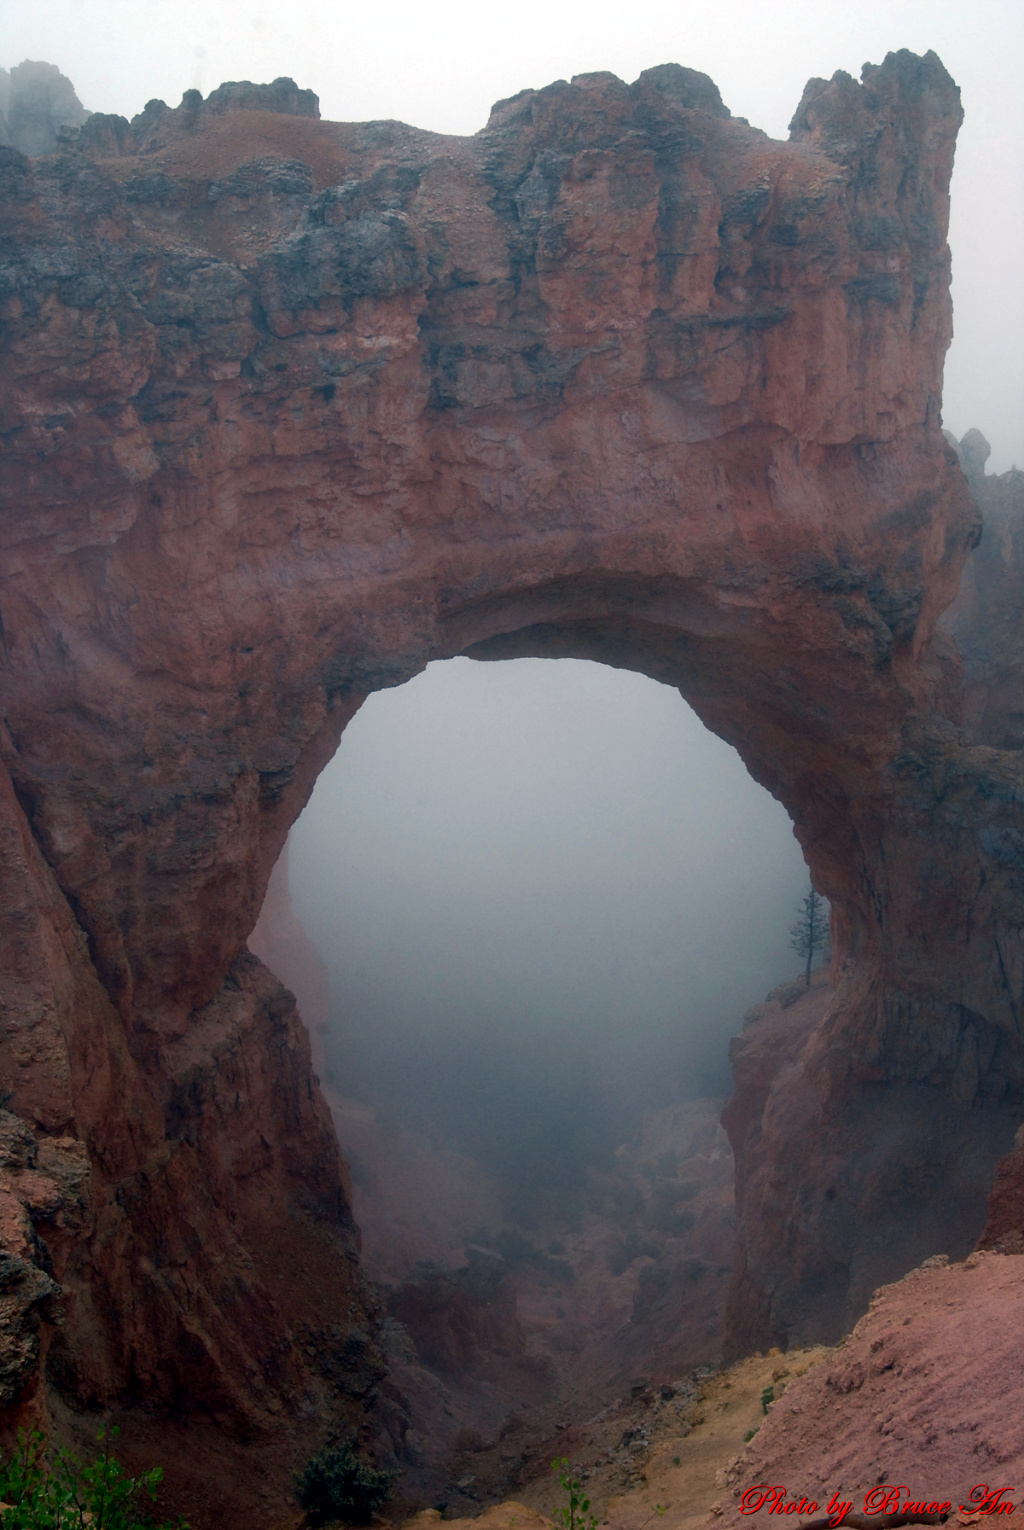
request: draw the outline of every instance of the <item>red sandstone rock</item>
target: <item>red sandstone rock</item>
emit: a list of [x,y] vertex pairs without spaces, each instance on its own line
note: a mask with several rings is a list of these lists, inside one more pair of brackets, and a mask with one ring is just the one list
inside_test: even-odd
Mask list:
[[778,1523],[766,1513],[740,1514],[743,1492],[758,1484],[786,1486],[787,1500],[807,1494],[823,1512],[835,1493],[863,1514],[865,1494],[882,1483],[902,1487],[900,1503],[927,1501],[952,1504],[952,1525],[976,1484],[1014,1488],[1004,1499],[1019,1505],[1024,1465],[1024,1415],[1021,1408],[1021,1377],[1024,1370],[1024,1259],[975,1253],[962,1264],[919,1269],[875,1294],[869,1312],[834,1354],[789,1385],[742,1456],[723,1472],[722,1512],[707,1523],[738,1526]]
[[992,1250],[1007,1254],[1024,1254],[1024,1127],[1017,1134],[1012,1152],[998,1163],[991,1193],[988,1198],[988,1215],[985,1227],[977,1245],[979,1250]]
[[943,626],[951,633],[964,660],[966,691],[965,724],[972,741],[1002,749],[1024,748],[1024,473],[1014,468],[999,476],[985,475],[984,466],[991,450],[980,432],[973,430],[958,445],[983,522],[982,539],[969,558],[957,598],[943,619]]
[[287,842],[270,878],[258,919],[247,941],[249,949],[294,993],[302,1019],[310,1035],[315,1067],[321,1074],[324,1066],[323,1050],[324,1038],[331,1020],[331,992],[329,971],[294,910],[289,885],[289,847]]
[[[18,1113],[88,1145],[95,1224],[56,1241],[66,1305],[50,1399],[208,1409],[227,1429],[261,1432],[284,1396],[285,1454],[309,1444],[319,1406],[355,1417],[363,1397],[330,1401],[303,1355],[326,1341],[325,1311],[362,1313],[336,1147],[290,999],[242,951],[288,829],[361,697],[447,655],[571,654],[634,667],[676,686],[790,810],[817,883],[835,909],[837,993],[794,1067],[779,1073],[744,1152],[743,1260],[766,1335],[830,1333],[880,1279],[941,1243],[967,1247],[979,1231],[982,1194],[1020,1116],[1022,972],[1018,756],[972,747],[960,733],[957,655],[935,628],[977,533],[976,510],[937,420],[942,356],[950,334],[945,202],[960,102],[938,59],[899,53],[855,81],[811,82],[786,145],[726,117],[710,81],[668,65],[631,85],[597,74],[501,102],[484,132],[469,140],[243,109],[212,115],[189,100],[128,138],[112,131],[33,164],[2,148],[5,340],[0,405],[5,454],[0,579],[4,769],[10,773],[2,888],[12,962],[6,1047]],[[349,1356],[360,1390],[375,1368]]]
[[[982,539],[968,560],[958,597],[942,620],[963,655],[966,686],[965,726],[976,743],[1019,750],[1024,744],[1024,472],[1014,469],[1000,476],[986,476],[985,465],[991,449],[981,433],[974,429],[956,446],[983,517]],[[977,1247],[1009,1253],[1024,1252],[1024,1151],[1019,1130],[1013,1151],[999,1163],[988,1205],[988,1220]],[[1021,858],[1024,848],[1018,837],[1004,835],[994,849],[1005,859]]]
[[[360,1278],[337,1144],[311,1077],[308,1042],[289,994],[249,954],[240,954],[220,994],[193,1017],[187,1034],[160,1049],[159,1093],[132,1061],[121,1022],[89,963],[86,943],[39,852],[10,789],[0,800],[2,990],[7,1027],[0,1049],[0,1067],[15,1115],[0,1115],[0,1317],[0,1389],[5,1449],[21,1425],[56,1421],[67,1440],[91,1448],[97,1419],[116,1407],[125,1459],[132,1465],[165,1465],[170,1506],[203,1523],[250,1524],[254,1491],[269,1512],[289,1505],[291,1470],[305,1462],[329,1418],[361,1424],[383,1369],[372,1339],[378,1317]],[[221,1467],[192,1437],[203,1425],[221,1440]],[[259,1441],[257,1463],[233,1447],[231,1437]],[[170,1416],[157,1445],[151,1440],[153,1410]],[[349,1380],[340,1393],[330,1371],[340,1366]],[[44,1359],[49,1392],[38,1387]],[[192,1421],[176,1431],[175,1415]]]
[[[748,1187],[758,1161],[757,1147],[770,1099],[788,1081],[798,1092],[802,1086],[801,1062],[809,1037],[819,1028],[832,994],[825,972],[814,972],[810,988],[801,982],[783,985],[745,1016],[743,1031],[729,1044],[735,1090],[722,1112],[722,1123],[728,1134],[735,1162],[735,1192],[737,1213],[742,1215],[749,1199],[763,1225],[774,1212],[772,1232],[783,1241],[787,1239],[786,1208],[773,1205],[773,1197],[756,1182]],[[730,1295],[724,1358],[728,1363],[756,1350],[770,1324],[770,1300],[750,1275],[742,1242],[733,1250],[734,1274]]]

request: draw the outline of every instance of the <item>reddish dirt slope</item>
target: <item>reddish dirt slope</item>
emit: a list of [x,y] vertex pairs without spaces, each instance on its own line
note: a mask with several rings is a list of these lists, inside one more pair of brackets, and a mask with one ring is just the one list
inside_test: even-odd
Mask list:
[[1014,1487],[1011,1499],[1024,1500],[1024,1258],[977,1252],[959,1265],[933,1261],[875,1294],[869,1311],[828,1361],[791,1384],[745,1452],[723,1475],[720,1526],[772,1522],[766,1513],[746,1517],[739,1512],[743,1492],[755,1484],[784,1484],[790,1496],[806,1494],[825,1505],[836,1491],[862,1509],[865,1493],[878,1484],[907,1485],[900,1502],[925,1498],[965,1505],[976,1483]]

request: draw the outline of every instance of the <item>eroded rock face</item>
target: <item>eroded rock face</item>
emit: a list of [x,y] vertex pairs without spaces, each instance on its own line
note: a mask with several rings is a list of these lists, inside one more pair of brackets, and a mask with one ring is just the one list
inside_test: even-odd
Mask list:
[[963,658],[966,696],[964,724],[972,741],[999,749],[1024,749],[1024,499],[1024,473],[1015,468],[1001,475],[986,475],[985,466],[991,448],[979,430],[972,430],[956,446],[983,519],[983,537],[968,561],[957,598],[943,619],[943,626],[951,633]]
[[998,1164],[992,1190],[988,1198],[988,1215],[985,1227],[977,1245],[979,1249],[1012,1254],[1024,1254],[1024,1128],[1020,1128],[1016,1136],[1013,1150]]
[[[950,334],[945,216],[959,95],[937,58],[897,53],[863,76],[811,82],[785,145],[729,118],[709,80],[669,65],[628,86],[609,75],[584,76],[502,102],[475,139],[442,138],[394,124],[341,125],[265,110],[152,109],[147,123],[83,134],[49,160],[0,149],[5,214],[3,284],[3,764],[9,774],[3,888],[14,948],[5,1062],[18,1114],[88,1145],[97,1228],[66,1247],[68,1311],[50,1376],[57,1392],[101,1403],[141,1395],[168,1409],[194,1398],[228,1429],[261,1429],[272,1397],[285,1396],[294,1449],[320,1426],[303,1408],[337,1408],[293,1342],[333,1302],[365,1332],[335,1144],[290,999],[242,949],[288,829],[361,698],[445,656],[575,655],[635,668],[675,685],[790,811],[816,881],[835,909],[835,996],[792,1066],[777,1073],[745,1152],[743,1277],[757,1298],[761,1339],[834,1333],[877,1281],[915,1261],[894,1208],[909,1196],[952,1244],[980,1230],[986,1180],[1021,1116],[1020,755],[971,746],[959,729],[959,660],[936,626],[978,532],[977,510],[938,420],[942,357]],[[305,1260],[343,1269],[335,1295],[279,1282]],[[973,1156],[957,1170],[958,1132],[933,1129],[944,1116],[969,1121]]]
[[[329,1427],[364,1428],[383,1366],[374,1339],[380,1313],[362,1283],[337,1142],[312,1077],[309,1042],[290,994],[249,953],[240,952],[216,996],[192,1016],[187,1031],[151,1052],[146,1073],[132,1057],[125,1028],[90,962],[87,940],[38,849],[7,778],[0,795],[0,967],[5,1028],[0,1044],[0,1072],[9,1110],[0,1112],[0,1421],[6,1450],[20,1428],[53,1422],[79,1448],[93,1448],[96,1422],[114,1409],[122,1428],[123,1457],[133,1466],[165,1463],[171,1507],[197,1523],[251,1524],[254,1498],[270,1513],[290,1507],[290,1471],[302,1465]],[[348,1362],[355,1340],[368,1361],[361,1372]],[[165,1419],[157,1453],[151,1435],[153,1412]],[[196,1441],[196,1430],[221,1442],[211,1450]]]
[[[863,1518],[867,1495],[881,1483],[898,1488],[899,1510],[913,1503],[972,1507],[986,1495],[971,1492],[984,1482],[996,1493],[1019,1481],[1024,1465],[1024,1432],[1020,1419],[1020,1379],[1024,1348],[1024,1260],[976,1252],[960,1265],[936,1259],[875,1293],[868,1311],[842,1346],[802,1376],[790,1381],[745,1451],[720,1472],[721,1498],[704,1525],[774,1525],[770,1502],[749,1491],[759,1484],[784,1484],[787,1504],[805,1497],[820,1507],[808,1517],[822,1517],[834,1494],[851,1505],[849,1513]],[[878,1514],[882,1494],[866,1507]],[[996,1503],[1017,1497],[1006,1490]]]

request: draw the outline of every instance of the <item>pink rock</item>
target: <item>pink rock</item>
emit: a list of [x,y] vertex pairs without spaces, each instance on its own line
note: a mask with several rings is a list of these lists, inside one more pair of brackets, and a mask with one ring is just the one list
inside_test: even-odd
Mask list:
[[1020,1408],[1024,1347],[1024,1259],[976,1253],[957,1266],[934,1261],[875,1293],[869,1310],[838,1350],[804,1375],[790,1382],[743,1454],[726,1470],[721,1515],[709,1523],[738,1526],[777,1523],[766,1511],[742,1514],[743,1495],[759,1484],[784,1485],[788,1499],[808,1495],[823,1513],[834,1496],[853,1505],[850,1514],[864,1514],[866,1494],[885,1484],[899,1489],[899,1509],[909,1503],[951,1504],[950,1523],[957,1524],[959,1507],[972,1511],[971,1492],[982,1482],[1019,1508],[1024,1467],[1024,1419]]
[[[1,884],[8,1026],[1,1056],[18,1114],[89,1149],[92,1221],[53,1238],[66,1311],[48,1369],[56,1395],[78,1407],[145,1407],[214,1421],[225,1466],[216,1522],[241,1525],[255,1461],[276,1504],[323,1429],[361,1426],[376,1383],[373,1302],[360,1284],[338,1149],[291,998],[244,950],[288,829],[363,696],[446,656],[575,655],[633,667],[676,686],[790,811],[817,884],[834,905],[836,989],[825,1018],[770,1086],[757,1132],[745,1134],[743,1269],[764,1337],[838,1332],[877,1284],[938,1247],[966,1251],[981,1230],[983,1196],[1020,1116],[1020,818],[1017,759],[964,739],[956,651],[937,627],[977,532],[977,511],[938,420],[942,359],[950,335],[946,194],[961,106],[940,61],[901,52],[853,79],[811,82],[786,145],[728,118],[709,80],[669,65],[630,85],[594,74],[501,102],[483,133],[463,141],[389,124],[342,125],[245,106],[221,113],[153,107],[132,134],[101,133],[35,163],[0,149],[8,235],[0,412],[6,457],[0,514],[4,779]],[[182,1425],[183,1511],[202,1525],[200,1449]]]

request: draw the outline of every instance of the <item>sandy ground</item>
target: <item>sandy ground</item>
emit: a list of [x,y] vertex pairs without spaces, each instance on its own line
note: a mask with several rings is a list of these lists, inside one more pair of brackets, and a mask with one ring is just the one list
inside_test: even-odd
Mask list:
[[[680,1380],[670,1397],[662,1395],[671,1388],[655,1388],[614,1404],[585,1425],[568,1427],[552,1444],[552,1454],[569,1458],[575,1476],[583,1481],[599,1524],[618,1530],[639,1530],[648,1524],[670,1530],[689,1530],[705,1523],[712,1505],[722,1498],[721,1473],[744,1449],[746,1436],[765,1422],[761,1398],[768,1387],[778,1393],[793,1379],[823,1361],[830,1352],[820,1349],[746,1359],[723,1373]],[[566,1498],[553,1471],[548,1471],[519,1490],[516,1499],[492,1507],[479,1517],[445,1522],[465,1530],[536,1530],[549,1525]],[[407,1529],[426,1530],[441,1517],[433,1510],[407,1520]]]
[[[567,1457],[589,1493],[598,1522],[615,1530],[641,1530],[659,1523],[669,1530],[764,1530],[780,1521],[767,1511],[744,1512],[744,1493],[758,1485],[782,1487],[790,1524],[820,1520],[835,1495],[850,1505],[846,1525],[881,1529],[885,1508],[948,1507],[949,1526],[984,1523],[997,1506],[1024,1500],[1024,1256],[981,1252],[954,1266],[939,1257],[876,1293],[867,1314],[836,1348],[753,1357],[716,1376],[694,1377],[624,1399],[584,1425],[567,1427],[552,1452]],[[553,1474],[547,1472],[518,1490],[517,1501],[488,1509],[485,1530],[515,1530],[510,1521],[524,1509],[551,1521],[565,1498]],[[865,1495],[880,1487],[871,1516],[864,1518]],[[536,1519],[517,1518],[518,1530],[536,1530]],[[774,1394],[765,1413],[761,1397],[770,1387]],[[797,1514],[795,1504],[806,1497],[809,1507]]]

